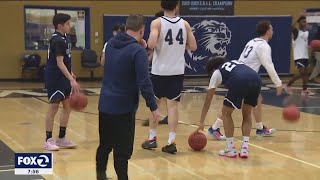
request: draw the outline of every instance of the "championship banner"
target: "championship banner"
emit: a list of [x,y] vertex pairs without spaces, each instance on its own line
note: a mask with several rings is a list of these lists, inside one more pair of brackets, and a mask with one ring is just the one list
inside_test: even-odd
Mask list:
[[182,0],[180,1],[179,2],[179,14],[182,15],[234,15],[234,0],[211,0],[207,1],[197,0],[192,1],[188,0]]
[[[181,16],[190,23],[192,29],[197,41],[198,49],[194,52],[186,51],[185,56],[186,63],[185,75],[190,76],[205,76],[207,73],[204,68],[209,57],[214,56],[221,56],[226,57],[230,60],[238,59],[246,44],[250,40],[256,37],[255,29],[257,23],[261,20],[271,20],[274,32],[273,38],[269,43],[272,49],[272,56],[276,71],[280,74],[290,74],[290,60],[291,38],[291,24],[292,20],[291,16],[229,16],[225,17],[221,16]],[[112,38],[112,27],[116,24],[125,24],[127,16],[122,16],[104,15],[104,38],[105,42]],[[147,21],[144,39],[147,40],[150,32],[150,23],[155,18],[147,15]],[[266,73],[263,67],[260,72],[262,75]]]
[[319,39],[320,41],[320,8],[311,8],[309,9],[305,9],[305,14],[307,19],[309,35],[309,39],[310,41],[314,39]]

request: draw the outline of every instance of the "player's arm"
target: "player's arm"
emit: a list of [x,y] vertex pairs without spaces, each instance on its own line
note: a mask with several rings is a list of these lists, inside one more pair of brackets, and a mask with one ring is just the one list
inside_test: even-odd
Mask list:
[[215,94],[215,89],[220,85],[222,81],[222,77],[220,71],[216,70],[212,75],[211,77],[209,86],[207,91],[206,98],[204,104],[202,108],[200,120],[198,130],[203,130],[204,128],[204,122],[209,109],[210,109],[212,99]]
[[157,19],[152,21],[150,27],[150,33],[149,38],[147,44],[149,49],[153,49],[155,48],[157,44],[160,31],[161,26],[161,22],[159,18]]
[[80,88],[78,84],[75,80],[71,73],[68,70],[64,63],[64,55],[66,50],[64,46],[64,42],[62,41],[56,41],[54,45],[56,55],[57,65],[66,78],[69,80],[72,87],[75,92],[77,92],[81,89]]
[[261,44],[261,45],[257,47],[257,55],[261,63],[266,70],[271,79],[277,88],[278,87],[282,87],[282,82],[279,77],[274,67],[274,65],[272,61],[271,53],[271,49],[269,45],[265,44]]
[[185,24],[187,35],[186,49],[191,51],[195,51],[197,49],[197,45],[195,37],[192,31],[192,29],[190,25],[186,20],[185,23]]
[[293,29],[291,30],[293,35],[293,39],[295,40],[298,36],[299,31],[297,27],[298,21],[296,21],[292,24],[291,28]]

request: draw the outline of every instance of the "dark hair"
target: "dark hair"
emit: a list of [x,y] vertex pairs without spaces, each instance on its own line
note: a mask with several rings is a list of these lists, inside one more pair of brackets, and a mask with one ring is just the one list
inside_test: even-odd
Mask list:
[[155,17],[160,17],[164,16],[164,11],[162,10],[158,12],[155,14]]
[[179,0],[161,0],[161,6],[164,10],[168,10],[170,11],[174,10],[177,6],[179,2]]
[[210,57],[208,60],[205,68],[209,75],[211,75],[214,71],[215,70],[219,68],[220,66],[226,62],[226,59],[222,57]]
[[298,23],[303,20],[306,20],[306,16],[300,16],[297,21]]
[[264,20],[259,22],[258,23],[256,27],[256,32],[258,36],[264,36],[269,29],[270,29],[271,23],[272,22]]
[[113,31],[123,31],[121,32],[125,31],[125,25],[123,24],[115,24],[113,27]]
[[135,32],[139,31],[141,28],[145,26],[146,21],[144,16],[139,14],[135,14],[133,15],[129,15],[129,16],[126,21],[126,28],[127,30],[131,30]]
[[59,24],[63,25],[64,24],[69,20],[71,19],[71,16],[67,14],[59,13],[55,15],[54,14],[53,20],[53,24],[55,28],[56,29],[57,29]]

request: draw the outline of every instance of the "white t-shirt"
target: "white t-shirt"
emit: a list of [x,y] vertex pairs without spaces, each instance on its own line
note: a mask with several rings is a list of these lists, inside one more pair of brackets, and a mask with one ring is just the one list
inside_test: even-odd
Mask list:
[[308,42],[308,40],[309,32],[307,31],[298,30],[298,35],[296,39],[294,40],[293,41],[293,52],[294,60],[303,59],[309,59]]
[[107,41],[104,45],[102,52],[105,53],[106,47],[108,42]]
[[218,87],[222,82],[222,76],[220,70],[215,70],[212,75],[210,79],[210,81],[208,89],[213,89]]
[[239,61],[243,62],[243,63],[251,68],[257,72],[258,72],[261,66],[262,65],[263,65],[274,84],[278,87],[282,86],[282,82],[279,77],[274,67],[272,60],[271,52],[271,48],[267,41],[263,39],[259,38],[254,38],[247,43],[244,49],[239,58]]

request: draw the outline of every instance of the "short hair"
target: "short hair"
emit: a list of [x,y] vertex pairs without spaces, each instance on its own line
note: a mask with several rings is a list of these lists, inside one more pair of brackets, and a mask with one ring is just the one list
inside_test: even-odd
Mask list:
[[119,31],[124,32],[125,30],[125,25],[123,24],[115,24],[113,27],[113,31]]
[[266,20],[265,20],[258,22],[258,23],[256,27],[256,32],[258,36],[264,36],[266,33],[270,28],[271,24],[271,22]]
[[300,16],[297,21],[298,23],[303,20],[306,20],[306,16]]
[[208,60],[208,61],[205,68],[209,75],[211,75],[214,71],[215,70],[219,68],[220,66],[226,62],[226,59],[223,57],[210,57]]
[[139,31],[141,28],[145,26],[146,21],[144,16],[140,14],[136,14],[132,15],[129,15],[129,16],[126,21],[126,28],[127,30],[131,30],[135,32]]
[[177,6],[179,2],[179,0],[161,0],[161,7],[165,10],[171,11],[174,10]]
[[158,12],[155,14],[155,17],[160,17],[164,16],[164,11],[162,10]]
[[53,24],[55,28],[56,29],[57,29],[59,24],[63,25],[64,24],[69,20],[71,19],[71,16],[67,14],[61,13],[57,13],[59,14],[54,15],[53,20]]

